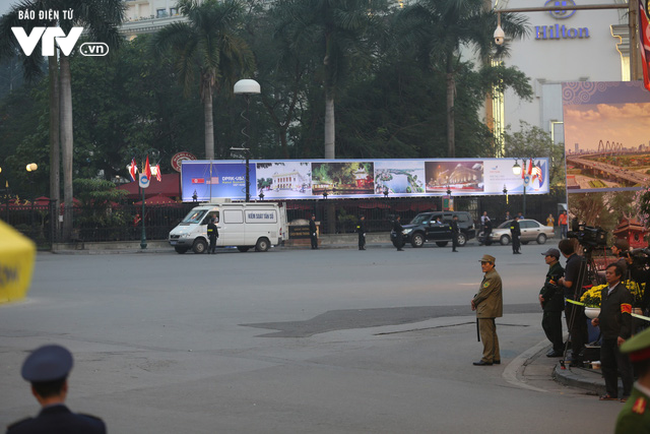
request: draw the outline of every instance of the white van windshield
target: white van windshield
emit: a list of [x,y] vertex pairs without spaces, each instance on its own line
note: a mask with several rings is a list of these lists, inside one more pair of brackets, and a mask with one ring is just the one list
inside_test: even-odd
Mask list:
[[193,210],[183,219],[182,223],[196,224],[200,223],[202,217],[206,214],[207,210]]

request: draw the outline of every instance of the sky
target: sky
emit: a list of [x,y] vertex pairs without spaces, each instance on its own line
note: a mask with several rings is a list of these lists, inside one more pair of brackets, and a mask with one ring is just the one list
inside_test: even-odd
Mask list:
[[15,0],[0,0],[0,15],[2,15],[6,13],[10,9],[11,5],[15,4],[19,1]]

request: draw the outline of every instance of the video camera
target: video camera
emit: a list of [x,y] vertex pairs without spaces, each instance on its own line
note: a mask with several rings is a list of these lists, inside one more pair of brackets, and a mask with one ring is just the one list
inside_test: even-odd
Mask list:
[[582,246],[586,249],[590,248],[607,247],[607,234],[601,227],[592,227],[584,225],[579,225],[578,228],[568,232],[566,237],[577,239]]
[[650,264],[650,248],[640,248],[632,250],[619,252],[619,256],[629,256],[632,260],[632,266],[635,267],[643,268],[645,265]]

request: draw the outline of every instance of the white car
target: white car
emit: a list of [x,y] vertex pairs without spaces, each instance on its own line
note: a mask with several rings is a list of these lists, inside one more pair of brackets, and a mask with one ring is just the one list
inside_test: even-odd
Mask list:
[[[531,241],[535,241],[539,244],[544,244],[548,238],[552,238],[554,235],[554,227],[546,226],[533,219],[520,219],[519,223],[521,234],[520,239],[523,245]],[[499,242],[503,245],[508,245],[511,241],[510,226],[512,219],[501,224],[490,233],[490,242]]]

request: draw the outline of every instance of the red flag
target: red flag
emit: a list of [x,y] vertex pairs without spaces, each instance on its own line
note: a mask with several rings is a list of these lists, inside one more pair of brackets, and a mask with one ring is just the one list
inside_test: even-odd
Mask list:
[[146,158],[145,166],[143,172],[144,176],[145,174],[147,178],[149,181],[151,178],[151,170],[148,155]]
[[162,181],[162,177],[161,170],[159,164],[158,164],[154,167],[156,167],[156,178],[158,182],[160,182]]
[[639,39],[641,55],[644,83],[646,89],[650,91],[650,0],[640,0],[639,3]]
[[135,158],[133,158],[129,169],[129,173],[132,179],[132,181],[136,181],[137,169]]

